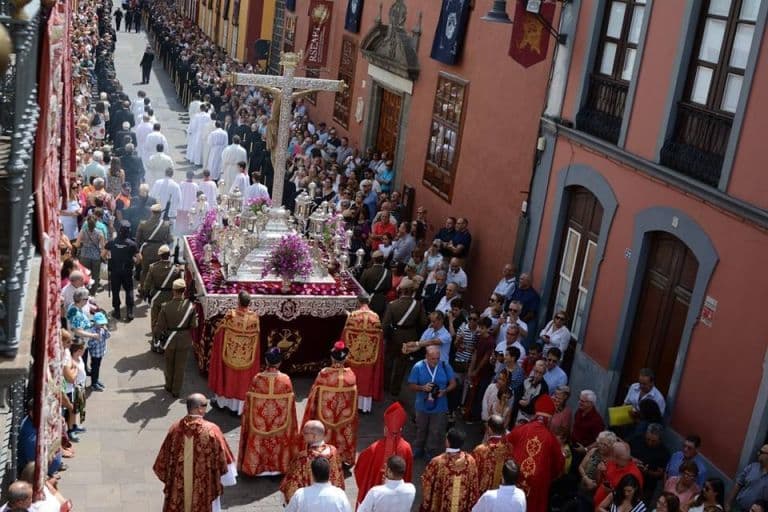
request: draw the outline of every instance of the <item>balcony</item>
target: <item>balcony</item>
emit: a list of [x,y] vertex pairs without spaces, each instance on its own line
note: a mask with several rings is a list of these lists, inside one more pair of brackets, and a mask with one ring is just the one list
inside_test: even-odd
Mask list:
[[[37,64],[39,33],[39,14],[33,13],[27,21],[10,16],[14,9],[9,0],[0,0],[0,21],[11,36],[14,50],[7,70],[0,78],[0,215],[6,220],[0,224],[0,358],[15,358],[19,350],[19,344],[27,334],[22,334],[22,326],[29,321],[25,314],[31,298],[33,304],[37,294],[37,287],[30,288],[30,266],[34,249],[32,241],[34,213],[33,208],[33,156],[38,114],[37,95]],[[7,361],[1,361],[0,374],[5,373]],[[25,332],[29,326],[24,325]]]
[[628,88],[628,83],[608,77],[599,75],[591,75],[588,93],[586,102],[576,116],[576,125],[578,129],[614,144],[618,143]]
[[677,119],[673,135],[663,146],[660,155],[660,163],[681,173],[713,187],[718,187],[724,157],[730,134],[732,123],[732,116],[712,111],[695,104],[680,102],[678,106]]

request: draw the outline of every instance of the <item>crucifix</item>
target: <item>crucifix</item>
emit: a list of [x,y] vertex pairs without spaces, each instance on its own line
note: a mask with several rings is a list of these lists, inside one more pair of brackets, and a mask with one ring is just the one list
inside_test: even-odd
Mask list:
[[267,91],[272,95],[274,101],[270,120],[267,126],[266,145],[272,156],[272,161],[275,174],[273,182],[272,197],[273,204],[280,206],[283,202],[283,183],[286,170],[286,162],[290,135],[291,107],[293,100],[316,91],[341,92],[347,87],[344,81],[301,77],[295,77],[294,73],[301,59],[301,53],[282,53],[280,63],[283,67],[283,75],[264,75],[241,73],[232,73],[231,81],[235,85],[243,85],[254,86]]

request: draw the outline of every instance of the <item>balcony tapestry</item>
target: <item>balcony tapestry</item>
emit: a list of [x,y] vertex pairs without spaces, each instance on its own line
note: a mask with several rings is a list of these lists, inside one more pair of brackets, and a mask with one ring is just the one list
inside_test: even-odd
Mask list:
[[334,2],[327,0],[311,0],[309,12],[310,23],[305,53],[305,63],[307,67],[316,68],[323,68],[327,66],[328,49],[330,42],[331,21],[332,17]]
[[[34,354],[35,368],[32,374],[36,376],[35,388],[38,399],[36,414],[38,433],[37,438],[35,488],[41,490],[45,480],[49,461],[60,445],[61,431],[59,392],[62,384],[61,363],[63,359],[60,341],[60,292],[59,211],[61,207],[62,185],[68,184],[68,170],[74,150],[74,136],[71,106],[71,69],[69,24],[70,8],[67,0],[55,4],[43,34],[39,68],[39,103],[40,113],[36,139],[33,190],[35,199],[38,242],[42,258],[41,273],[38,290],[29,290],[29,294],[37,291],[37,307],[35,335],[38,339],[39,352]],[[71,122],[62,122],[69,117]]]
[[430,56],[434,59],[449,65],[457,64],[460,59],[469,18],[470,0],[443,0],[440,16],[437,25]]
[[[537,16],[526,11],[526,2],[515,2],[516,7],[509,51],[509,56],[526,68],[541,62],[546,59],[550,35],[545,25],[539,20]],[[551,25],[554,17],[555,9],[555,4],[550,2],[542,2],[540,15]]]

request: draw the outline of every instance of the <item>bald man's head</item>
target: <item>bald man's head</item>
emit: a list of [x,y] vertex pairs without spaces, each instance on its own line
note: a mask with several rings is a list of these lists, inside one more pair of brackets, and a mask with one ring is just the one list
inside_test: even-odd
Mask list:
[[20,509],[25,510],[32,505],[33,489],[31,484],[22,480],[17,480],[10,485],[8,491],[8,505],[10,510]]
[[197,412],[199,409],[207,407],[208,403],[208,400],[205,395],[198,393],[193,393],[188,396],[186,400],[187,412],[190,414]]
[[325,428],[322,422],[315,420],[309,420],[304,426],[302,430],[302,434],[307,444],[319,443],[324,440],[325,436]]

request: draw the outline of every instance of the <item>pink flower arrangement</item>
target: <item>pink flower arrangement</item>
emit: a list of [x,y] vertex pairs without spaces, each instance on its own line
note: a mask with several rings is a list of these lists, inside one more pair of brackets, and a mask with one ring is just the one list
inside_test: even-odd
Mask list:
[[195,236],[196,240],[202,245],[200,246],[210,243],[214,225],[216,221],[217,213],[215,209],[212,209],[207,212],[205,217]]
[[272,206],[272,200],[268,197],[263,197],[259,196],[259,197],[252,198],[247,201],[246,206],[251,209],[254,214],[263,213],[265,208]]
[[262,277],[267,277],[271,272],[283,278],[293,280],[298,276],[302,277],[306,277],[310,275],[312,271],[312,258],[309,246],[301,236],[297,234],[289,234],[282,237],[281,239],[271,252],[265,263],[265,267],[262,273]]

